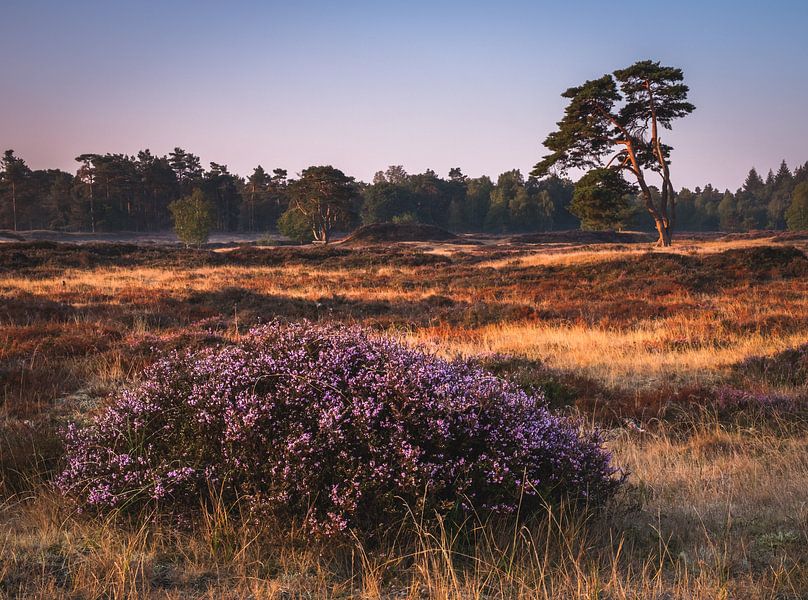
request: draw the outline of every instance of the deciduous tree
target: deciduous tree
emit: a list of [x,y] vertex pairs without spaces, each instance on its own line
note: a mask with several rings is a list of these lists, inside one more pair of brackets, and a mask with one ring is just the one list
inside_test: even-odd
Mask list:
[[808,182],[803,182],[795,187],[791,203],[786,212],[785,217],[789,230],[808,230]]
[[214,222],[214,207],[203,191],[197,188],[188,196],[176,200],[169,205],[174,221],[175,232],[181,241],[188,245],[200,246],[208,241]]

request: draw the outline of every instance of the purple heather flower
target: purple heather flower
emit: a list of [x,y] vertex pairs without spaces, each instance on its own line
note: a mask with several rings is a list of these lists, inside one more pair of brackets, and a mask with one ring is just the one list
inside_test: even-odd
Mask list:
[[147,369],[139,384],[116,395],[108,407],[86,427],[69,426],[66,431],[67,462],[57,482],[60,488],[83,504],[102,509],[155,501],[180,512],[195,510],[209,489],[248,500],[255,508],[301,519],[313,531],[328,536],[352,527],[370,527],[403,516],[407,505],[422,507],[425,515],[455,507],[497,512],[526,514],[561,496],[592,504],[605,501],[621,483],[597,432],[583,433],[576,422],[549,413],[541,396],[527,394],[468,362],[448,361],[352,326],[275,323],[254,329],[237,344],[189,353],[171,353]]

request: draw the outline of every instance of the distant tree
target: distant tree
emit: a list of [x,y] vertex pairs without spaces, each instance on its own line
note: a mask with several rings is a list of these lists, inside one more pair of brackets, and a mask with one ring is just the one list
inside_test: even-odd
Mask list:
[[808,230],[808,182],[803,182],[796,186],[794,190],[791,203],[785,214],[785,219],[790,230]]
[[697,187],[692,191],[687,188],[682,188],[677,194],[677,221],[679,229],[685,231],[703,231],[714,230],[718,228],[718,205],[723,197],[708,183],[703,189]]
[[175,173],[181,192],[184,193],[194,187],[198,186],[204,174],[204,170],[199,157],[177,146],[169,155],[168,160],[169,165]]
[[[69,213],[72,200],[71,192],[73,185],[73,175],[56,169],[46,170],[31,170],[23,181],[24,185],[17,190],[17,218],[18,228],[22,228],[24,223],[28,229],[55,229],[64,228],[66,224],[65,216]],[[8,185],[2,185],[2,193],[7,196],[11,191]],[[9,211],[9,220],[14,216]]]
[[174,228],[177,235],[187,246],[193,245],[198,247],[207,242],[214,223],[214,207],[208,198],[201,189],[195,188],[191,194],[172,202],[169,206],[174,222]]
[[314,238],[310,221],[305,215],[296,210],[286,210],[280,217],[277,222],[277,228],[280,233],[293,240],[302,243],[310,243]]
[[379,171],[374,175],[373,182],[374,184],[384,182],[395,184],[406,184],[408,180],[409,176],[408,174],[402,165],[391,165],[384,171]]
[[416,207],[415,211],[419,222],[433,224],[442,227],[449,227],[450,209],[454,185],[438,177],[434,170],[428,169],[422,173],[408,176],[406,183],[413,194]]
[[547,192],[552,205],[550,228],[563,230],[570,229],[577,229],[580,225],[580,220],[569,211],[573,196],[574,186],[571,180],[551,175],[540,180],[533,176],[528,177],[527,186],[537,192]]
[[89,210],[90,226],[91,232],[95,233],[96,229],[95,185],[96,183],[96,175],[97,169],[95,164],[101,155],[95,154],[87,153],[78,156],[74,159],[81,164],[76,174],[77,180],[82,183],[86,191],[86,196],[89,201]]
[[745,230],[760,229],[766,226],[768,219],[767,211],[768,205],[764,188],[756,192],[746,191],[743,187],[734,194],[734,209],[737,222],[736,229],[741,230]]
[[464,231],[468,228],[465,216],[465,209],[463,201],[459,199],[452,199],[449,209],[448,222],[448,228],[452,231]]
[[696,199],[698,195],[688,188],[684,187],[678,191],[676,200],[677,218],[677,225],[680,230],[689,231],[694,231],[699,229],[699,216],[696,205]]
[[372,184],[384,183],[403,184],[407,182],[409,176],[402,165],[391,165],[384,171],[376,171],[372,180]]
[[737,209],[737,204],[735,196],[728,190],[726,190],[717,208],[720,229],[724,231],[738,231],[741,227],[741,221]]
[[511,226],[511,203],[515,201],[520,190],[524,190],[525,180],[520,170],[516,169],[500,174],[491,195],[491,201],[485,224],[485,229],[492,232],[501,233],[508,231]]
[[767,207],[768,221],[768,227],[775,229],[782,229],[786,227],[785,218],[785,212],[790,203],[794,187],[794,178],[784,159],[773,179],[773,183]]
[[362,191],[363,203],[361,213],[362,223],[367,224],[392,221],[397,216],[404,214],[414,214],[417,208],[414,195],[408,186],[390,183],[385,180],[369,186]]
[[636,187],[629,184],[618,170],[603,168],[598,168],[590,171],[576,183],[570,211],[579,218],[583,229],[593,230],[612,229],[623,229],[636,212],[632,197],[637,191]]
[[548,191],[544,190],[537,190],[527,184],[517,190],[515,197],[510,201],[508,218],[511,231],[519,231],[524,232],[549,230],[553,225],[553,203]]
[[287,209],[289,204],[287,170],[281,168],[277,168],[272,171],[273,174],[270,181],[269,192],[270,192],[266,211],[263,218],[274,225],[280,215]]
[[236,229],[242,200],[239,188],[243,183],[239,178],[230,173],[226,165],[211,162],[209,171],[205,173],[199,185],[205,190],[207,196],[212,199],[215,209],[215,217],[216,228],[221,231],[231,231]]
[[18,194],[23,183],[27,179],[30,174],[30,170],[24,160],[14,155],[14,150],[10,149],[5,151],[0,162],[3,170],[2,177],[3,180],[9,188],[12,208],[12,219],[14,232],[18,230],[18,219],[17,208]]
[[[681,69],[662,66],[657,62],[646,60],[565,91],[562,96],[570,100],[558,130],[550,134],[543,144],[551,151],[535,166],[533,174],[540,178],[555,166],[563,172],[571,168],[604,167],[604,158],[612,157],[605,165],[630,172],[639,185],[647,210],[653,219],[659,234],[659,245],[670,246],[675,219],[675,195],[670,175],[670,157],[671,147],[662,143],[659,128],[670,129],[673,120],[687,115],[696,108],[687,101],[688,88],[684,83]],[[645,175],[646,170],[657,173],[662,178],[659,199],[655,202]]]
[[736,228],[740,230],[758,229],[766,226],[768,221],[768,208],[770,197],[773,192],[774,180],[774,175],[770,172],[765,182],[754,167],[749,172],[742,187],[735,194],[735,214],[737,222]]
[[244,197],[244,209],[241,214],[242,220],[242,227],[250,231],[256,231],[256,217],[257,207],[262,204],[268,194],[269,186],[271,179],[261,165],[258,165],[247,179]]
[[42,206],[45,222],[44,227],[59,230],[66,229],[70,221],[70,215],[73,198],[71,192],[73,185],[73,176],[66,172],[58,170],[49,170],[47,179],[42,187],[43,195]]
[[774,184],[775,177],[773,172],[770,168],[769,170],[764,184],[764,188],[769,189],[773,188]]
[[91,172],[85,173],[92,177],[94,184],[93,188],[92,219],[96,228],[111,229],[123,229],[128,226],[135,211],[134,205],[137,191],[140,187],[139,175],[134,160],[124,154],[106,154],[104,155],[88,155],[84,158],[89,159]]
[[467,222],[467,205],[468,177],[464,175],[459,167],[450,168],[448,175],[449,179],[441,185],[442,190],[449,200],[449,204],[447,224],[450,229],[454,231],[461,231],[466,230],[470,227]]
[[358,195],[353,177],[348,177],[341,171],[331,166],[315,166],[304,169],[300,178],[289,184],[290,204],[288,211],[294,211],[304,216],[311,231],[313,239],[324,243],[328,243],[335,228],[340,226],[349,225],[354,218],[354,202]]
[[710,184],[706,184],[702,191],[697,191],[697,196],[695,201],[698,218],[700,225],[698,230],[717,230],[719,227],[719,207],[724,195]]
[[167,207],[171,201],[179,197],[180,190],[179,183],[167,157],[156,157],[147,149],[138,153],[135,163],[135,170],[140,182],[139,203],[135,211],[138,229],[161,229],[170,225],[170,213]]
[[454,167],[449,170],[449,177],[450,181],[457,182],[464,182],[468,179],[462,172],[460,167]]
[[793,184],[796,185],[800,183],[808,181],[808,161],[802,165],[800,165],[795,168],[793,172]]
[[474,231],[482,231],[485,226],[486,221],[486,217],[489,211],[491,202],[491,195],[494,188],[494,184],[488,176],[484,176],[477,178],[469,179],[466,184],[466,201],[464,207],[464,220],[468,228]]
[[782,160],[774,179],[774,184],[776,188],[780,188],[787,187],[793,183],[793,176],[785,160]]
[[748,173],[743,185],[743,190],[747,192],[756,193],[762,192],[765,187],[764,181],[753,166]]

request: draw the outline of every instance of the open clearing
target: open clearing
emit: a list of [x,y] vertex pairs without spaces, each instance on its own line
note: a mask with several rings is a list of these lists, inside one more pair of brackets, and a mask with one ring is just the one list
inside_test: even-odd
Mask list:
[[[0,243],[0,387],[2,391],[0,548],[0,596],[66,598],[124,597],[387,598],[808,598],[808,247],[805,237],[763,235],[721,240],[694,236],[663,252],[645,243],[510,243],[496,239],[358,246],[241,248],[197,251],[159,245]],[[281,524],[247,525],[214,510],[199,522],[176,528],[157,519],[94,518],[79,514],[50,488],[49,480],[61,457],[56,431],[68,419],[88,413],[164,351],[214,344],[243,334],[251,325],[275,318],[356,322],[446,355],[472,357],[529,389],[544,388],[551,406],[606,427],[616,463],[629,471],[629,485],[613,507],[584,523],[554,514],[519,531],[506,524],[470,524],[464,534],[421,529],[416,537],[321,544]]]

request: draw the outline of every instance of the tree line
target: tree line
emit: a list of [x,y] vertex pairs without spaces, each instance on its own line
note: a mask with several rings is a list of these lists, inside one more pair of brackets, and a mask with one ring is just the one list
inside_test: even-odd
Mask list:
[[784,160],[775,174],[771,169],[764,180],[754,167],[750,170],[742,186],[734,194],[728,190],[721,192],[709,185],[691,190],[684,188],[678,192],[678,221],[681,229],[700,231],[718,230],[727,231],[746,231],[754,229],[808,229],[808,162],[791,171]]
[[77,157],[78,168],[74,174],[56,169],[32,170],[10,149],[2,157],[2,177],[0,181],[0,227],[8,229],[46,229],[76,231],[155,231],[169,229],[172,225],[169,204],[199,188],[215,207],[214,228],[220,231],[256,231],[273,226],[279,215],[288,172],[280,168],[268,174],[259,166],[247,180],[230,172],[226,165],[211,162],[207,170],[202,167],[199,157],[180,148],[176,149],[166,156],[155,156],[148,149],[131,156],[122,154],[84,154]]
[[[445,178],[430,170],[413,175],[400,166],[392,166],[376,174],[370,183],[360,182],[331,167],[311,167],[292,179],[282,167],[268,171],[258,165],[247,178],[230,172],[226,165],[211,162],[208,169],[202,167],[199,157],[178,147],[166,156],[155,156],[147,149],[134,154],[84,154],[76,158],[77,168],[75,174],[56,169],[33,170],[10,149],[0,159],[0,229],[18,230],[45,229],[72,231],[161,231],[173,226],[172,203],[198,192],[197,201],[203,197],[210,211],[209,226],[219,232],[261,232],[280,229],[298,239],[322,238],[334,230],[346,230],[361,224],[389,221],[430,223],[455,231],[502,233],[591,228],[628,228],[654,230],[655,224],[644,209],[645,197],[634,189],[623,189],[617,199],[588,192],[602,183],[598,173],[592,171],[576,183],[557,174],[525,177],[519,170],[508,171],[495,178],[465,176],[459,167],[451,169]],[[777,173],[770,171],[765,179],[753,168],[737,192],[719,191],[710,184],[691,190],[684,187],[675,193],[678,229],[704,231],[716,230],[783,229],[788,225],[791,206],[793,229],[806,217],[806,200],[800,200],[808,184],[808,162],[791,171],[783,160]],[[312,206],[312,188],[322,189],[325,181],[337,195]],[[658,198],[663,192],[649,184],[651,198]]]

